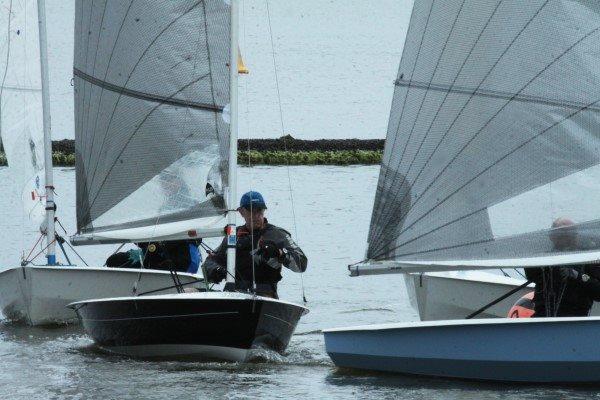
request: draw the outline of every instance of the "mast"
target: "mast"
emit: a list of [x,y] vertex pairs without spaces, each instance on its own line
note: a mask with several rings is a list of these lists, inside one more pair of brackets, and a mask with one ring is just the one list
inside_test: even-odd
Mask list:
[[239,4],[238,0],[231,0],[231,37],[229,66],[230,72],[230,132],[228,184],[227,193],[227,202],[228,206],[227,217],[228,221],[227,230],[227,275],[226,280],[228,284],[235,284],[235,278],[236,238],[236,212],[233,205],[236,204],[237,187],[236,183],[237,173],[237,148],[238,126],[238,108],[237,89],[238,71],[237,67],[238,59],[238,31],[239,15],[238,8]]
[[55,244],[55,227],[54,223],[55,205],[53,197],[54,191],[53,180],[52,147],[50,118],[48,74],[47,51],[45,0],[37,0],[39,37],[41,72],[42,94],[43,123],[44,137],[45,167],[46,210],[47,226],[46,238],[47,240],[47,265],[56,265]]

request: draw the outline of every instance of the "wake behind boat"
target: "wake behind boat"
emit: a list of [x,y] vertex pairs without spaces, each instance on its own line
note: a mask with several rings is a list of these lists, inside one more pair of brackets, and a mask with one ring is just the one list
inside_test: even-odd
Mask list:
[[170,295],[127,297],[110,299],[96,299],[77,302],[69,305],[78,315],[84,328],[100,348],[113,353],[142,358],[183,358],[204,359],[211,358],[242,362],[252,358],[253,350],[267,349],[281,353],[285,350],[301,316],[309,312],[305,307],[280,300],[235,292],[201,292]]

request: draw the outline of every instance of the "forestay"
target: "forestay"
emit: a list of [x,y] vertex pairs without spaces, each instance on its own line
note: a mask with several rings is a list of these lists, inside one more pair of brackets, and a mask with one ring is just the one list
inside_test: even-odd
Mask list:
[[77,217],[79,234],[73,242],[138,241],[152,239],[170,239],[221,234],[226,210],[223,193],[227,184],[229,126],[222,112],[229,102],[229,72],[230,22],[229,7],[224,0],[138,1],[88,1],[76,2],[74,76],[76,117]]
[[11,1],[0,1],[0,26],[2,30],[0,37],[0,134],[14,184],[21,194],[26,219],[30,220],[34,229],[38,230],[45,216],[44,203],[42,199],[44,192],[44,165],[42,97],[37,5],[37,0],[29,0]]
[[[531,265],[556,264],[556,255],[576,253],[578,262],[598,261],[600,245],[600,41],[600,3],[580,0],[485,0],[416,0],[397,78],[369,236],[368,259],[391,262],[414,270],[476,268],[484,259],[483,267],[498,268],[511,261],[512,266]],[[552,222],[559,218],[573,220],[578,243],[562,252],[554,248],[549,238]]]

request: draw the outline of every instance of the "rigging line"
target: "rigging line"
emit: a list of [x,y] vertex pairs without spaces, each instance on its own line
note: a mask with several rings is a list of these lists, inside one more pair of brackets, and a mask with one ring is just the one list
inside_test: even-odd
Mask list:
[[[454,156],[430,182],[428,185],[414,201],[412,208],[423,198],[425,193],[430,189],[437,180],[450,166],[459,156],[500,113],[512,102],[513,98],[517,96],[561,58],[585,39],[597,31],[598,27],[574,43],[567,49],[539,72],[532,78],[501,107],[475,134]],[[452,128],[473,97],[472,95],[463,106],[460,111],[446,131],[413,181],[413,186],[421,175],[428,163],[439,148],[441,144]],[[530,20],[527,25],[523,27],[519,34],[504,51],[503,53],[481,82],[477,89],[480,87],[487,78],[511,45],[515,42],[518,36],[524,31],[526,27],[541,10],[541,8]],[[391,215],[397,209],[397,205],[391,207],[387,215]],[[401,204],[406,195],[401,200],[401,201],[395,204]],[[399,233],[400,234],[406,230],[404,230]]]
[[[550,0],[547,0],[526,23],[503,51],[480,82],[476,89],[477,91],[487,79],[498,64],[503,58],[508,51],[529,25],[537,16]],[[438,143],[421,168],[413,182],[416,182],[433,156],[441,145],[445,138],[468,105],[473,97],[472,95],[463,106],[446,131],[442,136]],[[392,208],[395,213],[397,207],[391,206],[389,212],[385,214],[386,217],[392,214]],[[399,172],[397,171],[392,180],[394,184]],[[397,204],[402,204],[402,202],[406,196],[405,194],[402,199]],[[393,201],[397,198],[395,194]],[[385,204],[390,203],[387,200]],[[379,240],[380,236],[375,239]],[[429,133],[429,129],[428,131],[425,133]]]
[[[132,289],[132,293],[137,297],[137,292],[138,286],[141,281],[142,275],[142,271],[144,268],[144,260],[149,250],[150,244],[154,238],[156,233],[156,229],[160,219],[160,209],[155,221],[153,228],[152,233],[149,239],[145,250],[142,255],[139,256],[140,266],[138,273],[137,278],[133,285]],[[162,208],[165,206],[167,199],[165,198],[161,207]],[[158,242],[156,245],[156,250],[158,250]]]
[[89,266],[85,260],[83,258],[74,248],[69,242],[68,240],[65,240],[65,242],[67,245],[76,256],[82,261],[85,266],[89,267]]
[[[499,1],[483,27],[477,38],[471,47],[467,55],[463,61],[459,69],[452,82],[451,86],[453,88],[467,62],[470,58],[474,50],[477,46],[480,40],[496,13],[502,1]],[[418,148],[412,160],[406,173],[407,174],[400,174],[403,175],[401,185],[403,184],[411,170],[417,157],[421,150],[426,138],[438,116],[442,107],[445,103],[449,93],[446,93],[435,114],[427,130],[424,135]],[[379,239],[381,232],[379,232],[376,237],[374,234],[371,240],[372,243],[376,241],[375,238]],[[395,183],[400,170],[392,177],[392,183]],[[394,201],[397,195],[398,194],[394,194]],[[398,203],[402,203],[403,199]],[[396,134],[397,136],[399,125]],[[380,213],[379,218],[382,213]]]
[[[430,6],[426,21],[418,48],[414,63],[411,72],[411,80],[414,75],[421,53],[423,42],[425,38],[430,18],[435,0],[433,0]],[[410,87],[408,87],[406,91],[398,120],[398,123],[395,130],[397,132],[400,128],[406,107],[407,100],[410,94]],[[414,28],[413,19],[416,14],[413,9],[406,38],[409,38],[410,31]],[[402,55],[399,65],[398,72],[398,77],[401,77],[400,70],[402,66],[402,61],[404,59],[407,46],[403,46]],[[386,170],[384,175],[382,176],[381,171],[377,182],[386,182],[389,170]],[[390,148],[390,155],[394,151],[398,137],[398,135],[394,135],[394,138]],[[372,219],[371,225],[375,226],[376,225]],[[395,93],[397,88],[395,88],[393,93]],[[390,123],[391,121],[391,112],[390,114]],[[379,217],[376,222],[379,223]],[[393,105],[393,99],[392,101],[392,107]]]
[[[163,34],[168,30],[199,5],[203,1],[199,1],[195,3],[187,10],[165,26],[153,39],[144,50],[132,68],[126,80],[122,86],[125,87],[135,72],[137,67],[148,52]],[[107,135],[113,120],[117,108],[122,97],[119,95],[116,101],[107,124],[107,126],[103,137],[103,141],[98,153],[98,154],[102,154]],[[99,158],[94,167],[94,171],[91,178],[89,187],[92,188],[93,186],[99,162]],[[193,81],[171,96],[172,97],[179,93],[196,81]],[[115,166],[116,161],[112,164],[111,168]],[[143,122],[143,120],[136,130],[137,131]],[[105,182],[106,178],[102,181]],[[155,110],[154,108],[151,112]],[[146,116],[145,121],[148,116]]]
[[[269,5],[269,0],[265,0],[268,22],[269,32],[272,54],[272,58],[275,77],[276,88],[278,99],[278,105],[280,117],[282,138],[285,135],[284,120],[283,116],[282,105],[279,82],[277,68],[271,20]],[[286,157],[286,167],[289,189],[290,201],[292,212],[294,230],[294,234],[298,243],[300,243],[300,239],[298,235],[293,190],[290,172],[290,168],[289,157]],[[300,273],[302,295],[303,301],[307,303],[303,279],[303,272]],[[287,140],[283,139],[285,153],[287,153]]]
[[[97,37],[96,40],[96,48],[94,53],[93,62],[92,76],[96,76],[96,66],[98,51],[103,25],[103,23],[107,7],[108,1],[105,1]],[[91,94],[94,90],[90,90],[90,93],[88,97],[88,107],[85,119],[83,126],[88,126],[90,112],[91,106]],[[94,7],[93,3],[92,1],[91,8]],[[87,71],[87,61],[85,67]],[[92,37],[89,34],[88,37]],[[93,135],[89,135],[92,136],[93,141]],[[90,26],[91,29],[91,23]]]
[[41,233],[38,239],[32,247],[29,253],[26,257],[22,257],[22,261],[27,261],[35,249],[37,245],[38,245],[45,235]]
[[31,262],[37,258],[40,255],[53,244],[56,242],[56,238],[55,238],[51,241],[35,255],[30,259],[28,260],[29,259],[24,260],[25,265],[26,264]]
[[[82,159],[85,160],[85,165],[91,164],[92,149],[95,147],[97,127],[98,123],[98,119],[100,112],[100,107],[104,93],[104,88],[101,88],[101,90],[98,102],[98,109],[97,109],[94,123],[94,127],[91,131],[92,141],[91,146],[85,148],[84,151],[88,150],[87,151],[87,157],[83,156],[82,155]],[[112,47],[102,81],[106,81],[111,65],[116,46],[119,42],[120,36],[128,16],[133,3],[131,0],[119,27],[115,40]],[[100,148],[103,149],[106,132],[102,143]],[[102,152],[97,153],[102,155]]]
[[[428,84],[427,85],[427,89],[431,86],[443,58],[449,42],[454,32],[456,24],[460,17],[466,0],[463,0],[450,28],[449,32],[446,38]],[[408,149],[418,120],[426,100],[429,94],[429,90],[427,90],[421,100],[416,116],[413,121],[412,127],[409,133],[399,159],[398,171],[399,171],[407,149]],[[400,118],[394,137],[398,138],[398,132],[400,128],[402,120]],[[418,149],[409,165],[409,170],[418,153]],[[375,224],[378,225],[380,221],[379,217]],[[423,143],[425,136],[424,134],[421,144]],[[401,76],[398,80],[402,80]],[[394,180],[397,178],[394,175]],[[432,3],[432,9],[433,7],[433,1]],[[380,218],[381,214],[378,215]],[[412,75],[411,80],[412,82]]]
[[[417,222],[423,218],[440,205],[444,203],[445,201],[468,185],[492,168],[517,151],[560,124],[570,119],[577,114],[588,109],[588,107],[584,107],[579,110],[575,111],[559,121],[556,122],[539,133],[519,145],[514,149],[503,156],[494,163],[490,165],[469,180],[447,196],[427,213],[415,221],[409,226],[406,229],[410,228]],[[408,242],[405,242],[389,250],[390,251],[400,248]],[[600,103],[600,99],[599,99],[589,104],[591,106]],[[420,237],[427,235],[440,227],[434,229],[421,235]],[[449,222],[448,224],[453,223],[465,217],[464,216]],[[390,245],[391,241],[388,241],[385,246]],[[400,235],[406,230],[404,230],[398,234]],[[372,258],[378,257],[376,255]],[[383,254],[382,252],[377,255]]]
[[[159,103],[148,112],[138,125],[136,129],[132,133],[126,141],[123,146],[123,147],[111,165],[107,172],[94,197],[90,203],[86,212],[85,216],[89,217],[92,207],[100,194],[103,187],[119,159],[125,151],[127,147],[133,138],[141,128],[145,122],[155,110],[162,106],[162,103]],[[194,84],[202,78],[194,80],[179,89],[169,97],[172,97],[178,94]]]

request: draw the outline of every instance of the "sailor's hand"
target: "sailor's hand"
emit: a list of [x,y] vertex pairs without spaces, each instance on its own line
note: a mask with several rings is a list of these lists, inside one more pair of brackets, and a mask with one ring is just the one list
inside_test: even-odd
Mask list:
[[268,240],[266,241],[261,241],[259,250],[256,254],[262,255],[265,259],[278,258],[282,255],[281,249],[277,246],[275,242]]
[[560,275],[563,280],[580,280],[580,276],[581,274],[576,270],[572,268],[563,267],[559,269],[559,271]]

